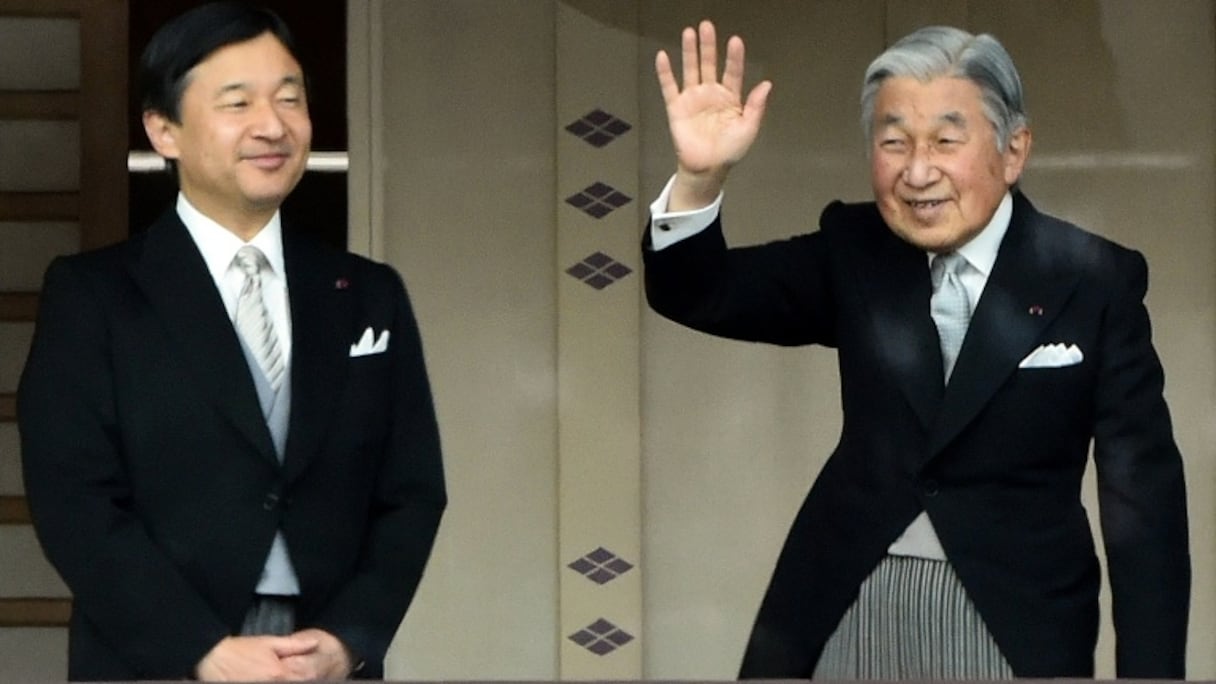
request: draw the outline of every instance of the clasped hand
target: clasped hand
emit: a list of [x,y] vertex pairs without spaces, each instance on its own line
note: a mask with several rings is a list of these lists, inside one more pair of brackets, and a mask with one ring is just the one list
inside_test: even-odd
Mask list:
[[200,662],[195,672],[200,681],[285,681],[342,680],[349,676],[351,668],[350,657],[345,646],[336,637],[322,630],[308,629],[286,636],[247,636],[227,637],[217,644]]

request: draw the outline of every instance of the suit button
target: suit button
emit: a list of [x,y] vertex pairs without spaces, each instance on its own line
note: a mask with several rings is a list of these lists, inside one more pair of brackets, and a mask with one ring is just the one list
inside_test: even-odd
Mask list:
[[275,492],[271,492],[266,495],[263,504],[264,510],[271,511],[278,507],[280,500],[279,494]]
[[939,492],[938,482],[930,477],[922,481],[922,491],[926,496],[931,497],[936,496]]

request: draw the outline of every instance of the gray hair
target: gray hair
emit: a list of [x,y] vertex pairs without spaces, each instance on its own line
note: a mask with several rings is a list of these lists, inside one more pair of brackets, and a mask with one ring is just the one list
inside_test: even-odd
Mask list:
[[875,59],[866,70],[861,97],[861,123],[866,139],[873,135],[873,121],[876,96],[883,82],[890,77],[912,77],[924,82],[939,77],[954,77],[970,79],[981,90],[984,112],[996,130],[998,150],[1005,152],[1013,133],[1027,124],[1021,80],[1009,54],[996,38],[988,34],[974,35],[956,28],[943,26],[931,26],[922,28],[902,38]]

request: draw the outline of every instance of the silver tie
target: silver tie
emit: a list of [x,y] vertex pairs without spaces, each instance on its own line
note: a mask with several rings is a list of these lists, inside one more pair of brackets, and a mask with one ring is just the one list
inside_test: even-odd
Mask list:
[[273,324],[263,298],[261,283],[261,270],[269,264],[262,252],[254,246],[246,245],[238,251],[235,261],[245,274],[245,280],[238,297],[236,309],[236,328],[257,361],[272,389],[277,393],[281,385],[284,369],[284,363]]
[[930,304],[930,313],[938,330],[946,381],[950,377],[969,324],[971,309],[967,293],[958,276],[966,265],[966,260],[956,252],[935,256],[932,261],[930,271],[933,288]]

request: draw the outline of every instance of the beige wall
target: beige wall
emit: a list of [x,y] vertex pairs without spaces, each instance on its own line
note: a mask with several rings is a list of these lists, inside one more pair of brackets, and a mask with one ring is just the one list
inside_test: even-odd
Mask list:
[[[425,330],[424,338],[443,434],[450,503],[425,583],[405,624],[388,676],[442,678],[470,673],[520,679],[554,677],[557,654],[557,463],[555,214],[554,11],[548,2],[373,2],[372,24],[384,53],[372,57],[383,64],[370,83],[382,108],[372,112],[380,142],[369,152],[378,174],[370,189],[377,209],[375,240],[384,258],[400,267]],[[361,130],[351,121],[351,139]]]
[[[371,0],[352,4],[352,245],[402,269],[421,320],[444,439],[452,499],[431,566],[392,652],[389,677],[414,679],[731,679],[786,527],[838,432],[839,419],[834,355],[827,350],[775,348],[716,340],[678,327],[648,312],[640,295],[637,238],[647,205],[673,168],[670,145],[651,65],[655,49],[675,47],[679,28],[706,16],[748,39],[749,82],[769,77],[775,84],[764,133],[729,185],[730,240],[741,244],[809,230],[820,208],[831,198],[864,199],[870,194],[856,118],[857,85],[866,64],[888,41],[925,22],[949,22],[1000,36],[1022,68],[1036,139],[1024,187],[1041,207],[1145,252],[1153,275],[1149,302],[1189,481],[1195,579],[1189,669],[1192,679],[1216,679],[1216,470],[1213,466],[1216,335],[1216,4],[1209,0],[850,2],[820,1]],[[567,124],[596,106],[627,121],[633,128],[604,148],[592,148],[565,131]],[[606,656],[589,655],[568,638],[594,617],[603,617],[635,637]],[[566,274],[567,267],[599,250],[634,271],[598,291]],[[603,219],[589,219],[564,200],[598,179],[632,199]],[[567,566],[600,544],[635,567],[602,586],[585,580]],[[1103,628],[1098,675],[1113,676],[1112,635]]]

